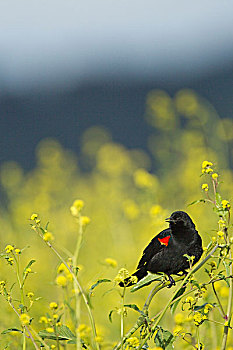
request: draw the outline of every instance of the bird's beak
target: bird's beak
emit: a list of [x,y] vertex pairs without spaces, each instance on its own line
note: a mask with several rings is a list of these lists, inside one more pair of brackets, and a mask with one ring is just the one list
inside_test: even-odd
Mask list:
[[165,221],[166,222],[170,223],[175,221],[170,217],[168,218],[166,218]]

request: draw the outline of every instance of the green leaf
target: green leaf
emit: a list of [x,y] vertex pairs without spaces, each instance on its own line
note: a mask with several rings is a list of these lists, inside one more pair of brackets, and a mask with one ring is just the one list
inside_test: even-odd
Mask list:
[[154,339],[156,346],[160,347],[164,350],[170,350],[174,349],[173,343],[175,339],[175,337],[168,331],[161,328],[160,328],[157,333]]
[[13,332],[18,332],[22,334],[23,334],[23,332],[17,328],[13,327],[14,328],[9,328],[1,332],[1,334],[5,334]]
[[111,282],[111,280],[109,279],[100,279],[98,280],[97,281],[97,282],[91,286],[89,290],[89,294],[91,295],[93,290],[100,284],[102,283]]
[[136,304],[126,304],[123,306],[134,310],[138,312],[145,317],[147,317],[147,315],[141,310],[139,308]]
[[46,339],[59,340],[64,340],[71,341],[76,343],[76,337],[67,326],[63,325],[58,327],[57,326],[56,332],[49,332],[45,330],[43,330],[38,333],[41,338]]
[[[183,287],[177,292],[172,300],[172,301],[184,294],[185,290],[186,290],[186,286]],[[171,308],[171,312],[173,315],[178,305],[181,300],[181,297],[180,299],[176,301],[176,302],[171,305],[170,310]]]
[[222,197],[221,196],[217,191],[215,197],[217,206],[220,207],[222,206]]
[[110,311],[108,317],[110,322],[112,323],[112,314],[118,310],[114,309]]
[[151,273],[149,274],[142,279],[136,284],[131,288],[130,292],[134,292],[142,288],[143,287],[148,285],[155,281],[161,281],[161,275],[159,278],[158,274],[151,274]]
[[196,200],[187,205],[187,208],[189,206],[203,202],[204,203],[207,201],[203,199],[199,199],[201,200]]

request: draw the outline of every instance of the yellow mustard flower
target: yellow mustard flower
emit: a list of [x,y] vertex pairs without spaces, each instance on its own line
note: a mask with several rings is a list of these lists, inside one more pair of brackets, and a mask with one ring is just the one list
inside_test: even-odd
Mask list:
[[15,248],[11,245],[7,245],[5,248],[5,250],[7,254],[11,253],[14,249]]
[[202,164],[202,168],[204,169],[210,166],[213,166],[213,163],[208,161],[203,161]]
[[70,208],[70,209],[72,216],[77,217],[81,211],[84,206],[84,201],[79,199],[75,200]]
[[223,209],[225,209],[229,210],[231,207],[229,201],[225,200],[222,200],[222,205]]
[[173,330],[174,337],[175,335],[176,337],[179,333],[183,331],[183,327],[179,325],[176,325]]
[[25,295],[29,298],[33,298],[34,294],[33,292],[29,292]]
[[216,180],[217,180],[217,179],[219,175],[217,173],[213,173],[212,176],[213,179]]
[[114,281],[118,283],[123,282],[124,282],[125,279],[129,277],[130,277],[130,275],[128,271],[129,270],[124,269],[126,268],[121,268],[118,273],[117,275],[114,279]]
[[90,223],[90,218],[86,216],[81,216],[80,219],[80,225],[84,227]]
[[95,341],[98,343],[102,343],[103,341],[103,337],[98,335],[95,337]]
[[229,288],[226,286],[222,286],[219,291],[220,296],[224,298],[224,297],[228,297],[229,293]]
[[47,324],[48,322],[48,320],[46,316],[41,316],[39,320],[39,323],[43,323]]
[[185,319],[184,315],[182,314],[184,313],[178,313],[174,316],[174,320],[177,325],[179,325],[183,323]]
[[224,236],[224,232],[222,231],[218,231],[217,234],[219,237],[223,237]]
[[54,237],[52,233],[50,232],[45,232],[43,236],[43,240],[46,242],[55,240],[54,239]]
[[204,313],[207,314],[213,307],[214,306],[210,304],[206,304],[204,308]]
[[157,204],[158,205],[153,205],[150,209],[150,216],[153,217],[158,215],[162,213],[162,208],[161,206]]
[[58,286],[65,287],[67,286],[67,278],[65,276],[59,275],[61,276],[57,276],[56,281],[56,283]]
[[20,320],[23,325],[28,325],[30,323],[30,319],[31,319],[29,315],[25,313],[24,313],[20,315]]
[[21,250],[17,248],[16,247],[15,252],[17,255],[21,254]]
[[127,339],[127,343],[132,347],[135,348],[139,346],[139,341],[137,337],[130,337]]
[[32,221],[33,221],[38,218],[38,214],[34,213],[33,213],[30,218]]
[[54,329],[51,327],[47,327],[46,330],[47,332],[52,333],[54,332]]
[[208,184],[204,183],[206,184],[202,184],[202,190],[206,191],[206,193],[209,189]]
[[68,273],[69,271],[64,263],[62,263],[58,266],[57,270],[57,274],[58,272],[59,274],[63,272],[64,272]]
[[106,258],[105,261],[106,264],[114,268],[117,267],[117,261],[114,259],[110,258]]
[[58,306],[59,305],[55,302],[50,302],[49,306],[51,310],[57,310]]

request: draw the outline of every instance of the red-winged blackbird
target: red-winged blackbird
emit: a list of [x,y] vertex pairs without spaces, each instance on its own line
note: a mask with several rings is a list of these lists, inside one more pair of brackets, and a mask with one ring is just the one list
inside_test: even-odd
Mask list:
[[[155,273],[162,272],[168,275],[170,282],[169,288],[170,287],[175,284],[171,274],[177,274],[181,272],[186,275],[186,269],[190,268],[190,263],[185,255],[194,256],[193,265],[200,259],[203,251],[202,246],[202,240],[195,227],[195,225],[188,214],[182,211],[175,211],[165,221],[169,223],[169,228],[162,231],[156,236],[151,241],[145,249],[141,258],[138,264],[136,272],[132,275],[137,277],[138,281],[147,275],[147,272]],[[125,281],[120,283],[120,286],[130,286],[134,283],[131,282],[129,276]]]

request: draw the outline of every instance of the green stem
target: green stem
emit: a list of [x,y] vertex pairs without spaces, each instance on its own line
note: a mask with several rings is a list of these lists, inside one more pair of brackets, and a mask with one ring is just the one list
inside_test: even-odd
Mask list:
[[[29,329],[29,326],[25,325],[22,327],[27,331],[28,335],[32,342],[35,348],[35,349],[39,350],[39,348],[36,343]],[[20,318],[20,315],[15,308],[11,301],[8,301],[10,306],[12,307],[12,308],[19,318]],[[26,336],[24,332],[25,338],[26,340]],[[25,347],[26,349],[26,344]]]
[[[227,312],[225,317],[229,324],[231,319],[231,315],[233,296],[233,283],[232,274],[233,272],[232,263],[229,268],[229,273],[231,277],[229,281],[230,286],[229,289],[229,295],[228,299]],[[229,326],[227,325],[228,326],[224,326],[224,330],[221,348],[221,350],[225,350],[226,349],[228,334],[229,330]],[[229,237],[227,233],[227,229],[226,227],[225,231],[227,239],[227,243],[229,244]],[[231,260],[232,256],[231,249],[230,247],[229,253],[229,257]]]
[[[100,349],[98,342],[96,340],[97,335],[95,323],[94,319],[88,300],[82,287],[76,275],[73,270],[67,263],[65,260],[53,246],[50,242],[45,242],[46,244],[55,254],[66,267],[72,275],[75,283],[80,292],[87,309],[91,325],[94,339],[95,346],[97,350],[101,350]],[[35,230],[43,240],[43,235],[35,228]]]
[[[76,348],[77,350],[81,350],[82,344],[81,346],[81,341],[80,334],[78,330],[78,326],[80,322],[81,314],[81,309],[80,311],[81,305],[81,300],[79,290],[77,287],[76,283],[74,281],[75,301],[75,312],[76,318],[75,322],[76,322],[75,326],[76,332]],[[81,224],[80,219],[81,215],[79,214],[78,218],[79,222],[79,232],[75,250],[72,260],[73,266],[75,268],[77,267],[78,259],[79,254],[81,246],[83,234],[83,228]]]
[[214,283],[213,281],[212,286],[212,288],[218,303],[220,312],[223,318],[225,318],[226,315],[223,308],[220,300],[215,288]]
[[121,333],[121,349],[123,350],[123,346],[124,330],[124,314],[125,294],[126,287],[124,286],[122,295],[121,296],[121,325],[120,329]]

